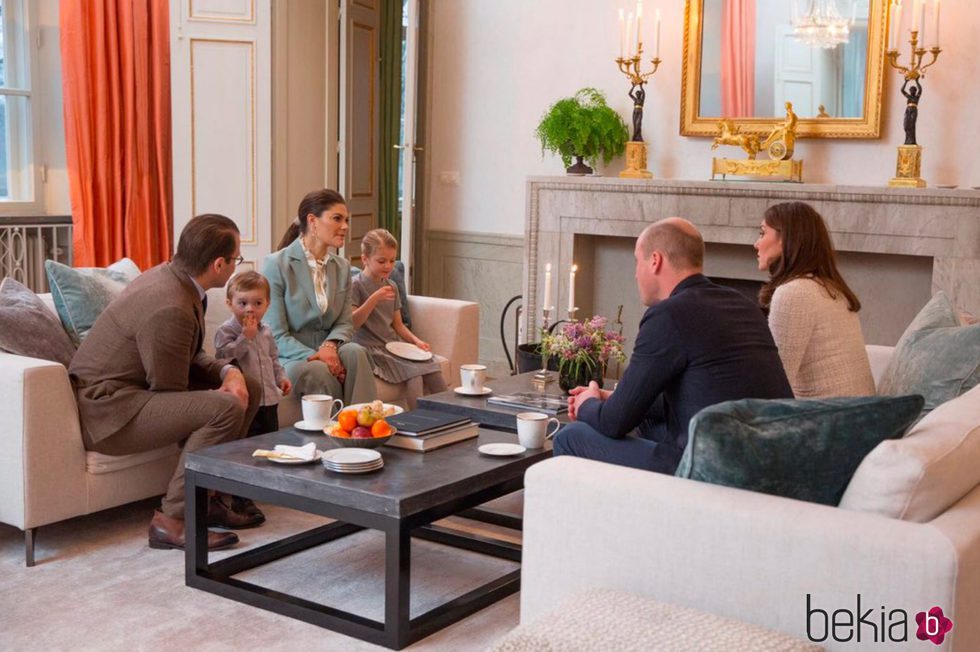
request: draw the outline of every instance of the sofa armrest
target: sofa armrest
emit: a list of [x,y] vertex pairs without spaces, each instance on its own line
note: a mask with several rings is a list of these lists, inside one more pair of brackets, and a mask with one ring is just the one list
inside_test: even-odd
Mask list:
[[[830,612],[843,608],[854,610],[857,593],[868,608],[904,609],[912,614],[938,604],[952,613],[956,585],[976,578],[957,565],[974,536],[959,542],[931,524],[912,523],[574,458],[560,457],[534,465],[526,474],[521,591],[521,621],[534,618],[576,592],[595,587],[619,589],[753,623],[806,639],[806,595],[811,595],[811,606]],[[960,530],[980,531],[980,521],[959,523]]]
[[80,432],[76,402],[65,367],[57,363],[0,352],[0,450],[4,451],[0,459],[0,521],[22,529],[43,525],[87,512],[87,494],[85,472],[85,453]]
[[876,345],[866,345],[870,365],[876,389],[878,387],[885,370],[893,355],[895,347]]
[[430,344],[433,352],[449,359],[449,375],[445,381],[450,385],[459,378],[459,367],[463,364],[476,363],[479,358],[479,305],[473,302],[415,295],[409,295],[408,300],[412,323],[412,331],[420,338]]

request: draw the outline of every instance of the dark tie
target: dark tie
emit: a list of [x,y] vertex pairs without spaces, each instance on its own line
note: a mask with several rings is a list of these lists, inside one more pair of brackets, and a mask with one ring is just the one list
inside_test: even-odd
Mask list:
[[203,312],[205,315],[207,310],[208,304],[208,299],[206,294],[202,299]]

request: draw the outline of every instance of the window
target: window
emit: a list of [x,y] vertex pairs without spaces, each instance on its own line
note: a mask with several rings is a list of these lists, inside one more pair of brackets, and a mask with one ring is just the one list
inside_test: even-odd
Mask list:
[[32,202],[34,198],[34,163],[33,159],[30,27],[27,14],[28,4],[26,0],[0,0],[0,202]]

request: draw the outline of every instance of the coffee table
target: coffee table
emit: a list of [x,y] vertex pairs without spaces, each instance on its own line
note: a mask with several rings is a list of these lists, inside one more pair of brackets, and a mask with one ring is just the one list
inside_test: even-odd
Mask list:
[[[471,514],[476,506],[523,488],[523,474],[529,466],[551,456],[550,445],[512,457],[489,457],[477,453],[478,444],[516,441],[514,434],[481,429],[479,437],[425,453],[383,447],[384,469],[363,475],[343,475],[328,471],[320,464],[288,466],[250,457],[255,448],[271,448],[276,444],[302,445],[315,440],[320,448],[332,447],[324,436],[304,434],[289,427],[278,432],[214,446],[189,454],[186,463],[186,531],[185,584],[393,649],[400,649],[519,590],[519,568],[412,619],[410,613],[411,537],[415,537],[520,563],[521,546],[433,525],[434,521],[466,511]],[[365,529],[381,530],[386,536],[384,623],[237,579],[236,574]],[[212,563],[208,560],[206,520],[209,488],[332,518],[337,521]]]
[[[516,431],[516,415],[521,412],[536,411],[532,408],[515,408],[488,403],[486,399],[493,395],[514,394],[520,392],[537,392],[530,381],[536,372],[528,372],[522,374],[502,377],[486,381],[486,386],[493,390],[493,394],[486,396],[468,396],[458,394],[452,390],[445,392],[423,396],[418,399],[417,407],[467,416],[483,426]],[[557,373],[553,371],[554,382],[549,383],[544,393],[554,395],[563,394],[557,383]],[[563,425],[571,422],[567,412],[555,415]]]

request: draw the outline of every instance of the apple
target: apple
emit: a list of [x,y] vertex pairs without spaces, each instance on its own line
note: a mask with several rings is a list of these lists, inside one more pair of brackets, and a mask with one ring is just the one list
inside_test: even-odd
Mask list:
[[372,438],[372,433],[370,428],[363,426],[358,426],[352,431],[351,438]]
[[370,405],[365,405],[358,410],[357,417],[357,422],[359,426],[369,428],[377,421],[378,417],[377,415]]

